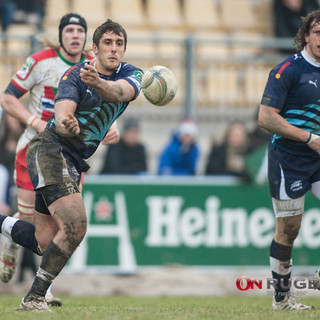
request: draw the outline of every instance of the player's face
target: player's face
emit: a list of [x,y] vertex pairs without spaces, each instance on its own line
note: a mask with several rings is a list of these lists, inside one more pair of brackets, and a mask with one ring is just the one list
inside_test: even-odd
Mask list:
[[70,24],[65,27],[62,31],[62,41],[63,45],[66,50],[71,56],[75,56],[80,55],[83,49],[85,42],[86,35],[85,33],[85,29],[81,26],[74,24]]
[[99,72],[106,75],[111,75],[119,66],[122,61],[125,51],[125,41],[123,35],[118,35],[112,32],[104,33],[99,42],[99,48],[93,43],[93,50],[97,58],[97,68],[100,69]]
[[317,62],[320,62],[320,23],[316,23],[311,29],[309,35],[307,35],[305,39],[306,41],[306,49],[310,56],[314,58]]

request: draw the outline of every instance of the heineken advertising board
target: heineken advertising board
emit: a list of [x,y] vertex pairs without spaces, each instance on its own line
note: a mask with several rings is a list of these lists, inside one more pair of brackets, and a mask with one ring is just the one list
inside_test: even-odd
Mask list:
[[[176,264],[190,266],[267,266],[269,262],[269,248],[274,232],[275,222],[268,186],[244,185],[232,179],[200,177],[194,178],[171,178],[144,176],[127,177],[123,176],[88,176],[85,181],[83,196],[88,216],[88,228],[86,237],[72,258],[68,267],[74,271],[81,270],[92,267],[111,267],[123,272],[130,272],[141,266],[160,266]],[[320,226],[320,216],[319,201],[310,195],[306,197],[305,211],[299,236],[295,243],[293,257],[295,265],[319,266]]]

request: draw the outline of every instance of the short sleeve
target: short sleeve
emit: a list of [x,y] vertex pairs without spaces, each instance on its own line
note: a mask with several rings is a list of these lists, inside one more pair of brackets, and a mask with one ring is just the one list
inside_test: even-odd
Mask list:
[[80,76],[80,68],[78,65],[70,68],[64,73],[60,80],[57,93],[55,98],[55,102],[62,100],[71,100],[78,104],[80,100],[81,85],[82,83]]

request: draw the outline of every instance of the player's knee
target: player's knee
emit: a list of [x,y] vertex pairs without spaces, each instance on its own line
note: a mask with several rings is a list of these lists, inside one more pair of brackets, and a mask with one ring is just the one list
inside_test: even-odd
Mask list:
[[79,243],[82,241],[86,233],[87,229],[87,221],[85,218],[83,221],[82,219],[78,225],[76,236],[77,239]]
[[87,221],[84,217],[83,219],[79,219],[77,222],[71,223],[65,223],[63,232],[64,232],[66,242],[68,243],[68,248],[69,246],[70,251],[74,251],[79,245],[83,239],[86,233],[87,229]]
[[284,226],[284,230],[283,231],[285,236],[286,236],[288,243],[293,244],[294,241],[297,237],[299,233],[300,227],[301,224],[296,222],[295,223],[291,222],[289,222]]

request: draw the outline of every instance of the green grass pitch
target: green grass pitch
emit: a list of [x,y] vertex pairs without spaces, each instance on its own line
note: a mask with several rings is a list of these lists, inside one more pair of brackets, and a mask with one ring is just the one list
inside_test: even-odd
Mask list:
[[120,296],[90,297],[76,297],[66,296],[62,297],[63,301],[63,306],[59,308],[53,308],[53,313],[18,312],[16,309],[20,302],[21,297],[15,296],[0,295],[0,319],[11,320],[36,320],[40,319],[51,320],[57,319],[61,320],[65,319],[72,320],[102,320],[106,319],[111,320],[184,320],[193,319],[197,320],[206,319],[256,319],[254,320],[271,319],[291,320],[298,319],[320,319],[320,299],[312,297],[300,299],[302,302],[314,305],[317,310],[307,311],[272,311],[270,307],[271,301],[271,297],[247,297],[239,296],[217,297],[131,297]]

